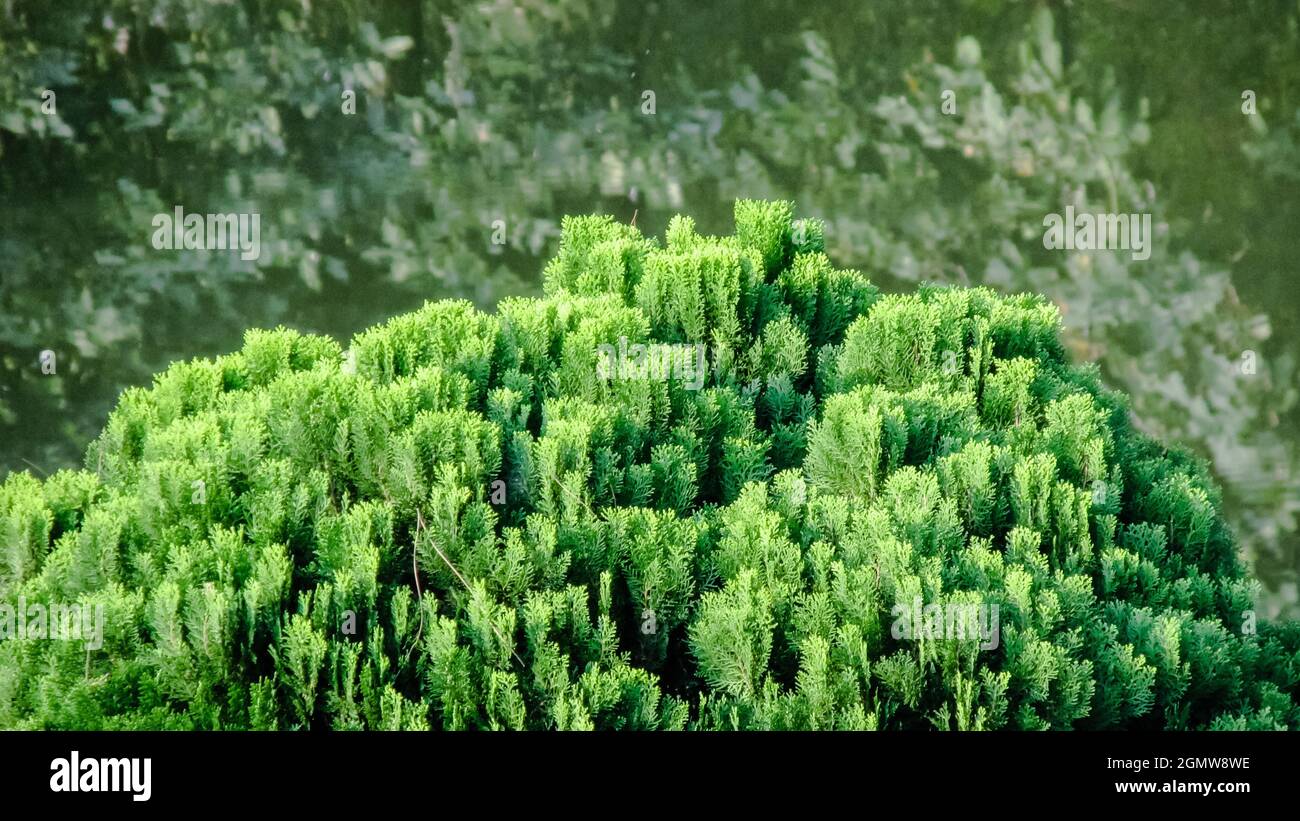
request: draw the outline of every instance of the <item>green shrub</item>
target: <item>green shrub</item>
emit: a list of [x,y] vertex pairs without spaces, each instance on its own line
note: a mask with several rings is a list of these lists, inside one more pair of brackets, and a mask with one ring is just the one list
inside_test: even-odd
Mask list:
[[[0,726],[102,728],[1116,728],[1283,728],[1299,724],[1300,626],[1254,621],[1256,583],[1246,578],[1203,465],[1133,430],[1122,398],[1101,388],[1095,370],[1069,366],[1059,342],[1056,307],[1038,296],[1001,297],[990,290],[923,287],[915,294],[882,296],[859,272],[836,270],[822,252],[823,224],[793,220],[789,203],[737,202],[735,237],[700,237],[690,219],[674,219],[663,246],[606,217],[569,218],[541,299],[506,299],[494,317],[461,302],[437,302],[356,336],[346,354],[335,342],[286,330],[249,332],[240,354],[172,365],[149,390],[127,390],[80,470],[40,481],[15,473],[0,487],[0,597],[10,612],[0,652]],[[103,607],[103,641],[60,641],[16,633],[18,605]],[[684,371],[699,345],[707,351],[707,375]],[[981,612],[983,633],[950,615]]]

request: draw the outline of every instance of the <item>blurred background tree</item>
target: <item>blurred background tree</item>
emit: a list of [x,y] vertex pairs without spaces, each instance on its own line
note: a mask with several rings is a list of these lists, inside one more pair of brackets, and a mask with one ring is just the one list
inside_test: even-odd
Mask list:
[[[123,387],[145,383],[171,360],[235,350],[245,327],[283,325],[343,337],[431,298],[462,295],[487,308],[505,295],[536,292],[563,213],[606,212],[658,234],[672,213],[690,211],[704,232],[728,233],[732,199],[742,196],[796,199],[801,213],[829,220],[828,250],[839,265],[861,268],[886,290],[937,280],[1043,292],[1062,305],[1075,358],[1096,361],[1111,384],[1130,392],[1140,424],[1209,458],[1225,488],[1226,508],[1266,588],[1267,609],[1296,616],[1300,556],[1296,356],[1300,301],[1293,241],[1300,208],[1300,4],[1292,0],[1195,0],[1182,4],[992,0],[791,4],[770,0],[712,2],[605,0],[397,0],[315,3],[304,0],[67,0],[61,4],[7,0],[0,9],[0,470],[43,474],[76,463]],[[1066,208],[1153,214],[1153,256],[1044,250],[1043,217]],[[262,256],[253,262],[225,252],[154,250],[151,219],[180,205],[189,213],[261,213]],[[42,350],[54,351],[55,374],[42,373]],[[1248,90],[1256,113],[1242,113]]]

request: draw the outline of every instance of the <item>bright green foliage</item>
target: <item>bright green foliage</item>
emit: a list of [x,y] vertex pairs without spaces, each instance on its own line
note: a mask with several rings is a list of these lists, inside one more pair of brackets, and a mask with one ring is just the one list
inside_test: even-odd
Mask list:
[[[514,729],[1277,728],[1299,724],[1300,626],[1254,621],[1255,583],[1245,577],[1203,465],[1134,431],[1121,398],[1064,359],[1055,307],[1042,298],[933,287],[883,297],[859,272],[836,270],[824,254],[824,225],[793,218],[790,203],[737,202],[735,237],[701,237],[688,217],[673,220],[663,245],[605,217],[569,218],[541,299],[506,299],[493,317],[460,302],[436,303],[358,335],[346,353],[334,342],[285,330],[249,332],[239,354],[171,366],[149,390],[127,390],[81,470],[39,480],[17,473],[0,486],[0,602],[104,606],[103,646],[20,635],[0,641],[0,727],[158,728]],[[698,385],[676,375],[600,370],[601,353],[664,344],[706,347],[709,371]],[[999,608],[995,637],[900,632],[896,618],[912,607]]]

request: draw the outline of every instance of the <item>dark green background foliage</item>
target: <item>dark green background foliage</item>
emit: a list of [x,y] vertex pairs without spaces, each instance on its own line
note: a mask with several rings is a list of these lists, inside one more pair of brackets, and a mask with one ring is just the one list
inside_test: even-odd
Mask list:
[[[129,389],[86,454],[86,468],[41,480],[15,473],[0,487],[1,598],[104,606],[105,646],[27,639],[0,643],[0,727],[223,728],[1286,728],[1299,724],[1300,622],[1253,622],[1257,584],[1245,575],[1203,463],[1133,429],[1124,398],[1101,387],[1096,367],[1069,365],[1056,307],[1042,297],[933,286],[885,296],[857,271],[836,269],[824,253],[825,224],[794,219],[788,202],[737,201],[734,237],[702,236],[688,217],[671,220],[662,243],[606,216],[568,218],[540,299],[507,298],[489,315],[462,301],[437,301],[356,335],[346,351],[332,339],[285,330],[248,332],[240,353],[174,364],[147,389]],[[712,369],[702,389],[629,372],[608,380],[598,368],[599,347],[622,341],[707,345]],[[918,598],[927,603],[998,605],[1000,641],[895,637],[891,610]]]
[[[662,234],[674,212],[690,212],[705,232],[728,232],[734,198],[791,198],[830,225],[828,255],[895,293],[928,281],[1038,292],[1062,307],[1064,345],[1131,396],[1138,425],[1207,457],[1224,490],[1224,511],[1265,588],[1262,610],[1297,616],[1300,411],[1294,330],[1300,322],[1293,230],[1300,218],[1300,8],[1294,0],[1189,0],[1181,4],[1043,0],[912,0],[906,3],[764,0],[392,0],[303,3],[298,0],[59,0],[9,0],[0,7],[0,470],[48,475],[76,464],[120,394],[176,360],[234,350],[246,328],[285,325],[342,339],[431,298],[463,298],[488,311],[504,296],[540,294],[539,271],[556,252],[561,214],[602,212]],[[1134,263],[1127,252],[1069,253],[1042,249],[1043,216],[1078,209],[1152,213],[1157,236],[1151,259]],[[151,218],[180,204],[190,213],[260,212],[264,254],[255,263],[224,253],[153,250]],[[58,374],[42,375],[37,356],[46,348],[58,355]],[[1258,354],[1256,375],[1237,371],[1245,350]],[[342,90],[357,92],[357,114],[341,113]],[[1242,115],[1242,90],[1257,94],[1258,114]],[[57,93],[57,113],[41,112],[41,91]],[[955,92],[956,114],[940,111],[943,90]],[[493,221],[504,221],[505,244],[492,243]],[[656,92],[655,113],[642,113],[644,91]]]

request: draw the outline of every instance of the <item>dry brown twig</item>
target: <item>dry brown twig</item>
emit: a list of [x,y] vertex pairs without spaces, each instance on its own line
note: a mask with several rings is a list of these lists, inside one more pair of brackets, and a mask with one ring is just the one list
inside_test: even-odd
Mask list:
[[[437,544],[435,540],[428,534],[421,510],[417,507],[417,545],[420,534],[425,534],[426,538],[437,554],[452,572],[456,578],[468,592],[473,592],[468,582]],[[493,631],[504,645],[510,647],[512,656],[524,667],[524,662],[513,647],[513,642],[509,642],[498,626],[491,622]],[[417,569],[415,578],[417,594],[421,602],[420,610],[421,616],[420,630],[417,634],[417,641],[412,644],[413,649],[423,631],[423,610]],[[416,552],[413,546],[413,569],[416,565]]]

